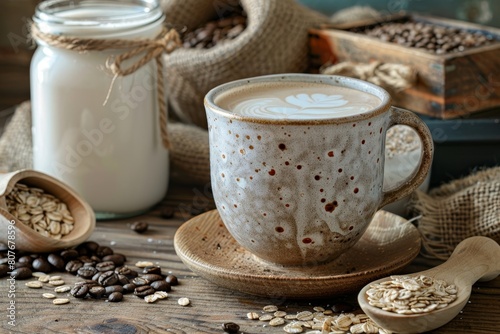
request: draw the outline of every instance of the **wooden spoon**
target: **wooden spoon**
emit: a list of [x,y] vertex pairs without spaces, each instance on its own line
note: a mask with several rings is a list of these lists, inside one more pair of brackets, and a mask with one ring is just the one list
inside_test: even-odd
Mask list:
[[[96,223],[95,219],[95,215],[89,204],[85,201],[72,189],[60,181],[50,176],[43,173],[31,170],[22,170],[14,172],[0,175],[0,241],[8,245],[9,249],[21,250],[29,252],[51,252],[75,246],[81,243],[87,239],[93,231]],[[11,192],[14,186],[18,182],[34,187],[42,189],[46,192],[53,195],[66,204],[74,219],[74,227],[72,231],[58,240],[53,238],[44,236],[21,222],[8,212],[6,206],[5,195]],[[12,221],[16,229],[12,233]]]
[[385,278],[370,283],[361,290],[358,296],[358,302],[365,313],[380,326],[391,331],[399,333],[420,333],[430,331],[444,325],[456,317],[468,301],[471,293],[471,287],[477,280],[486,281],[496,278],[500,273],[500,246],[490,238],[477,236],[463,240],[456,248],[448,260],[435,268],[412,274],[411,276],[423,275],[446,281],[449,284],[455,284],[458,290],[457,299],[444,308],[425,313],[406,315],[386,311],[368,304],[366,293],[371,284],[376,284],[391,279]]

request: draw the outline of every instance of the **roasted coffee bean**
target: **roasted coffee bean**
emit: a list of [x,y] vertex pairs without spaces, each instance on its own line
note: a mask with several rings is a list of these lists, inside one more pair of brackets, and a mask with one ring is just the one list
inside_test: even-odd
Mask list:
[[170,207],[163,207],[160,214],[162,219],[170,219],[174,217],[175,212],[174,208]]
[[41,257],[34,259],[32,263],[32,267],[34,271],[38,271],[46,273],[48,273],[50,272],[52,268],[50,264],[47,259],[43,258],[44,257]]
[[11,277],[21,280],[27,279],[32,277],[32,270],[26,267],[15,268],[11,273]]
[[114,252],[110,247],[104,246],[99,246],[96,251],[95,255],[101,258],[101,259],[104,257],[108,255],[112,255]]
[[0,243],[0,252],[7,252],[9,250],[6,244],[1,242]]
[[82,242],[81,247],[82,247],[86,248],[90,254],[94,254],[96,253],[98,248],[99,248],[99,244],[93,241],[87,241],[83,243]]
[[147,222],[143,221],[137,221],[133,223],[132,223],[130,227],[130,229],[136,232],[137,233],[143,233],[147,231],[149,226],[149,225]]
[[169,283],[168,283],[164,280],[159,280],[151,283],[150,286],[156,290],[157,291],[164,291],[168,292],[171,291],[171,287]]
[[73,285],[75,286],[79,286],[86,285],[90,288],[89,289],[94,286],[99,286],[99,285],[96,281],[87,279],[86,280],[77,282]]
[[80,268],[79,268],[77,272],[77,276],[84,278],[91,278],[99,271],[95,268],[90,266],[84,266]]
[[160,280],[164,280],[164,277],[160,275],[156,274],[142,274],[144,275],[140,276],[141,278],[146,279],[149,283]]
[[109,286],[114,285],[118,282],[118,278],[117,274],[114,273],[114,271],[106,271],[108,272],[104,272],[99,276],[98,280],[98,283],[103,286]]
[[121,302],[123,299],[123,294],[120,292],[112,292],[108,297],[108,301],[111,302]]
[[70,290],[71,295],[76,298],[84,298],[87,294],[89,290],[89,289],[88,285],[84,284],[83,285],[75,286]]
[[127,266],[123,266],[121,267],[115,268],[115,273],[124,275],[125,276],[130,279],[132,279],[138,276],[138,272],[134,270]]
[[81,261],[77,260],[70,260],[66,265],[65,270],[70,273],[76,275],[78,271],[82,266],[83,268],[83,264]]
[[94,266],[98,263],[90,258],[91,257],[85,256],[81,256],[77,258],[80,261],[85,265],[83,266],[89,266],[96,267]]
[[139,286],[135,288],[134,292],[134,296],[135,295],[139,297],[144,297],[155,293],[155,289],[148,285],[142,285],[144,286]]
[[120,274],[117,274],[118,279],[118,283],[123,286],[124,285],[130,283],[129,279],[124,275]]
[[31,256],[27,255],[23,256],[22,256],[18,258],[17,262],[20,263],[26,263],[31,264],[33,262],[33,258]]
[[105,288],[101,286],[94,286],[89,289],[89,295],[93,298],[98,299],[102,298],[105,294]]
[[351,305],[347,303],[336,303],[338,304],[334,304],[331,308],[334,313],[343,313],[352,312],[354,309],[355,308]]
[[109,261],[113,262],[115,266],[121,266],[125,263],[126,259],[126,258],[123,254],[115,253],[114,254],[108,255],[103,257],[102,260],[103,262],[107,262]]
[[0,278],[7,276],[7,274],[10,270],[9,271],[9,266],[5,264],[1,264],[0,267]]
[[123,285],[124,293],[130,293],[134,292],[134,291],[136,287],[136,285],[132,283],[128,283],[128,284]]
[[80,257],[85,256],[90,256],[92,254],[83,244],[79,244],[75,249],[78,253]]
[[98,272],[93,275],[91,279],[95,281],[98,281],[99,277],[101,276],[103,272]]
[[32,264],[29,262],[16,262],[15,265],[16,268],[22,268],[20,267],[32,269]]
[[143,269],[143,274],[154,274],[161,275],[161,267],[159,266],[148,266]]
[[233,334],[237,334],[240,328],[241,327],[237,324],[233,322],[230,322],[222,324],[222,328],[226,333]]
[[105,287],[105,294],[108,295],[109,295],[114,292],[118,292],[123,293],[124,289],[121,285],[111,285],[113,286],[109,286]]
[[108,271],[114,270],[115,268],[115,264],[111,261],[104,261],[106,262],[101,262],[96,264],[95,268],[99,271],[103,272]]
[[47,256],[47,260],[55,269],[59,271],[63,271],[65,268],[65,262],[63,258],[59,255],[54,253],[52,253]]
[[149,285],[150,281],[142,277],[137,277],[132,280],[132,283],[136,285],[136,286],[140,286]]
[[175,286],[178,285],[178,278],[175,276],[170,274],[166,276],[165,281],[171,285],[171,286]]
[[77,251],[74,249],[69,249],[61,251],[60,255],[66,262],[72,260],[76,259],[79,255],[78,251]]

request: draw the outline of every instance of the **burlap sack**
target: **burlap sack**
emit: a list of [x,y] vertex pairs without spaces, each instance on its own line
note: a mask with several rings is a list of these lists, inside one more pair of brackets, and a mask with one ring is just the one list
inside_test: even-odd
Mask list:
[[[207,131],[196,127],[182,124],[170,124],[168,128],[172,148],[170,151],[170,156],[171,168],[173,173],[177,172],[182,174],[192,182],[204,185],[210,182],[208,135]],[[6,172],[15,171],[21,169],[32,168],[32,161],[33,157],[32,147],[31,124],[31,107],[30,102],[26,102],[17,107],[10,121],[5,127],[4,131],[0,139],[0,172]]]
[[[291,72],[304,72],[308,66],[308,29],[318,24],[329,21],[327,17],[299,5],[293,0],[241,0],[241,4],[247,13],[248,21],[246,29],[235,39],[209,49],[182,48],[165,57],[169,100],[179,118],[185,123],[191,123],[206,129],[207,125],[203,102],[204,96],[212,88],[220,84],[233,80],[267,74]],[[201,7],[206,8],[208,3],[215,7],[221,0],[168,0],[171,10],[175,10],[176,6],[189,13],[199,12]],[[200,19],[199,25],[207,22]],[[165,8],[168,17],[169,8]],[[180,20],[176,20],[177,26]]]
[[420,192],[416,192],[413,206],[422,216],[418,223],[418,227],[423,239],[423,255],[445,260],[449,257],[456,246],[463,240],[472,236],[487,236],[500,243],[500,167],[494,167],[455,181],[432,190],[427,194]]

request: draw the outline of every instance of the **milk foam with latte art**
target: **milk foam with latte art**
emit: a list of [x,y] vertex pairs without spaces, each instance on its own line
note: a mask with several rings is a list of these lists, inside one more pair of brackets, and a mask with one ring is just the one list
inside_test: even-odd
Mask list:
[[316,83],[281,82],[277,83],[254,84],[242,86],[220,96],[217,102],[223,108],[244,116],[272,119],[285,119],[300,120],[336,118],[354,115],[370,111],[381,104],[380,99],[373,95],[348,88]]

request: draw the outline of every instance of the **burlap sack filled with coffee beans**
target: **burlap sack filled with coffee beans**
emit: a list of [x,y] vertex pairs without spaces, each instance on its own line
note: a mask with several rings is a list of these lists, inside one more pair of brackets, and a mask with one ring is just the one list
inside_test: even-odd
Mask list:
[[458,180],[453,181],[432,190],[428,194],[418,191],[413,203],[413,208],[423,216],[418,223],[418,229],[422,235],[423,245],[423,255],[434,258],[446,260],[461,241],[471,236],[484,236],[489,237],[500,243],[500,167],[492,167]]
[[[203,128],[207,127],[203,101],[205,95],[213,87],[232,80],[267,74],[291,72],[305,72],[308,66],[308,29],[316,25],[329,21],[327,17],[301,6],[293,0],[241,0],[241,5],[247,18],[245,29],[236,38],[225,41],[210,48],[183,47],[165,57],[169,100],[178,117],[184,122],[194,124]],[[236,0],[164,0],[163,7],[167,17],[167,22],[175,27],[186,26],[188,30],[215,20],[233,7],[239,4]],[[194,18],[200,21],[195,25]],[[212,14],[210,19],[208,13]]]

